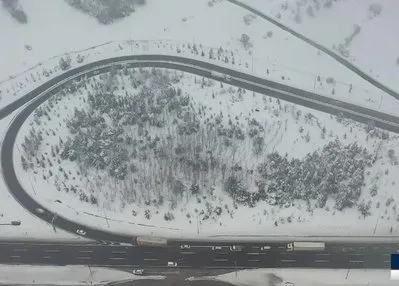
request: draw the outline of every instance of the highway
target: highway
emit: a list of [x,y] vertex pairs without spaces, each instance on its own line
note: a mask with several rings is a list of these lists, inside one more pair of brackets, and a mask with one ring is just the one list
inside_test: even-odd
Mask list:
[[[322,253],[285,253],[285,241],[268,253],[260,253],[256,245],[248,245],[246,251],[234,253],[227,250],[213,252],[209,246],[216,243],[208,242],[183,252],[179,248],[179,242],[171,242],[170,247],[163,249],[143,249],[124,246],[88,245],[81,246],[65,244],[53,246],[46,245],[26,244],[24,250],[19,246],[17,248],[6,243],[0,246],[0,263],[82,264],[119,266],[124,265],[150,267],[161,267],[166,265],[167,261],[176,260],[181,267],[247,268],[256,267],[312,267],[335,268],[357,267],[362,268],[385,268],[389,266],[387,255],[396,248],[396,244],[388,244],[378,243],[378,250],[371,250],[377,244],[365,245],[361,243],[338,245],[338,250],[334,250],[332,246]],[[91,63],[69,71],[52,79],[0,110],[0,119],[9,115],[20,107],[26,104],[13,120],[6,133],[1,148],[1,165],[4,179],[9,190],[16,200],[29,211],[50,224],[54,216],[54,211],[43,207],[26,193],[17,178],[13,164],[13,151],[16,135],[28,116],[41,104],[58,91],[62,89],[72,80],[76,80],[110,71],[114,67],[120,68],[124,65],[131,67],[157,67],[175,69],[222,81],[232,85],[333,114],[341,114],[361,122],[374,121],[376,126],[399,133],[399,118],[394,116],[382,113],[270,81],[240,72],[200,61],[176,56],[146,55],[139,55],[113,58]],[[97,240],[131,243],[132,239],[131,235],[119,234],[78,224],[58,214],[54,226],[73,233],[82,228],[86,233],[85,237]],[[231,80],[210,76],[212,70],[231,76]],[[38,208],[44,209],[43,213],[36,212]]]
[[231,244],[219,244],[222,248],[214,251],[210,245],[207,246],[192,244],[189,249],[181,249],[180,246],[155,247],[111,246],[91,244],[82,244],[33,243],[22,243],[0,242],[0,263],[19,264],[83,265],[114,267],[125,267],[149,269],[159,269],[166,268],[169,261],[178,262],[178,268],[213,269],[279,268],[304,268],[385,269],[390,268],[390,254],[396,251],[398,244],[381,244],[377,246],[373,244],[350,244],[338,243],[326,244],[325,251],[298,251],[288,252],[284,243],[269,243],[270,249],[261,251],[259,244],[246,244],[242,251],[235,252],[230,250]]

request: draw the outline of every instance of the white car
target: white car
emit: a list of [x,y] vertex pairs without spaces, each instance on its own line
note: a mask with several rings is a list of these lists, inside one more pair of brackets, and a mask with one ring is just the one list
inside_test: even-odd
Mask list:
[[269,246],[263,246],[260,248],[262,251],[271,249],[271,247]]
[[181,249],[190,249],[190,245],[186,245],[188,244],[185,245],[181,245]]
[[222,250],[222,247],[220,246],[214,246],[213,245],[212,250]]
[[177,263],[175,262],[168,262],[167,266],[170,267],[177,267]]
[[75,233],[81,234],[79,235],[85,236],[86,234],[87,233],[83,230],[81,229],[79,229],[75,231],[77,232]]
[[243,247],[242,246],[234,245],[230,247],[230,251],[242,251],[243,249]]
[[144,270],[142,269],[133,269],[132,274],[137,275],[143,275],[144,274]]
[[35,211],[40,214],[44,214],[46,212],[41,208],[36,208],[36,210]]
[[227,81],[231,81],[232,79],[230,75],[225,75],[225,78]]

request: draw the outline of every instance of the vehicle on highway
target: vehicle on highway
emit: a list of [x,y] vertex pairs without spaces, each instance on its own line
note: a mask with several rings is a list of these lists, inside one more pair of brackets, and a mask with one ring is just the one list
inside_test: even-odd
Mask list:
[[17,226],[21,225],[21,221],[17,220],[18,221],[11,221],[11,225],[16,226]]
[[266,250],[270,250],[272,248],[269,246],[263,246],[259,249],[262,251]]
[[294,243],[289,243],[287,246],[287,251],[324,251],[325,249],[325,243],[323,242],[292,242]]
[[188,244],[185,245],[181,245],[181,249],[190,249],[190,245],[186,245]]
[[35,211],[40,214],[44,214],[46,212],[41,208],[36,208]]
[[140,246],[151,246],[166,247],[167,245],[167,239],[163,237],[149,236],[140,236],[133,239],[133,245]]
[[137,275],[143,275],[144,273],[144,269],[133,269],[132,272],[132,274]]
[[220,246],[212,246],[212,250],[222,250],[222,247]]
[[175,262],[168,262],[167,266],[170,267],[177,267],[177,263]]
[[242,251],[243,249],[243,247],[238,245],[234,245],[230,247],[230,251],[239,252],[237,251]]
[[232,81],[230,80],[232,79],[230,75],[226,75],[219,72],[213,71],[211,72],[211,76],[213,76],[219,78],[224,79],[228,81]]
[[75,233],[81,234],[79,235],[85,236],[86,234],[87,233],[83,230],[81,229],[79,229],[75,231],[77,232]]

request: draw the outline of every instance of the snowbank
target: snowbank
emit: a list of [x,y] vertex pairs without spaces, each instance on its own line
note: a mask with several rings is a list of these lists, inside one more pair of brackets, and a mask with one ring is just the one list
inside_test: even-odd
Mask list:
[[210,277],[191,277],[187,279],[191,281],[196,280],[216,280],[226,282],[235,285],[258,286],[275,286],[279,285],[294,286],[364,286],[379,286],[398,285],[397,281],[391,281],[389,270],[350,270],[310,269],[259,269],[255,270],[246,270]]
[[128,281],[141,279],[158,280],[166,279],[164,276],[137,276],[127,272],[118,270],[80,265],[74,266],[42,266],[20,265],[16,266],[12,265],[0,265],[0,285],[41,285],[45,284],[56,285],[103,285],[111,282],[124,280]]

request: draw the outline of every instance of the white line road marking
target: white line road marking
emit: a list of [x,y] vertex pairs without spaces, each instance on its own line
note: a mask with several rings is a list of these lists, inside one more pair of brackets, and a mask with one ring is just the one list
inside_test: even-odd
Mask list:
[[296,262],[296,260],[281,260],[281,262]]
[[77,259],[86,260],[88,260],[92,258],[90,257],[77,257]]
[[128,252],[124,251],[112,251],[112,254],[125,254]]
[[149,259],[145,258],[144,261],[158,261],[158,259]]
[[61,251],[59,250],[44,250],[44,252],[49,253],[58,253]]
[[361,256],[363,254],[349,254],[349,256]]
[[391,263],[390,259],[389,261],[384,261],[384,263]]
[[194,252],[186,252],[182,251],[181,254],[188,255],[192,255],[197,253]]
[[93,250],[82,250],[80,251],[78,252],[80,253],[93,253]]
[[51,259],[53,257],[49,256],[43,256],[44,259]]
[[326,260],[315,260],[316,263],[327,263],[330,261]]
[[213,261],[218,262],[225,262],[229,260],[227,259],[213,259]]
[[316,254],[316,256],[329,256],[332,254],[322,253],[320,254]]
[[355,260],[349,260],[350,263],[362,263],[365,261]]
[[260,255],[260,253],[246,253],[249,255]]
[[26,249],[13,249],[13,251],[20,252],[24,252],[28,250]]
[[12,258],[20,258],[20,256],[9,256]]
[[260,260],[247,260],[250,262],[260,262]]
[[112,260],[124,260],[127,258],[109,258]]

